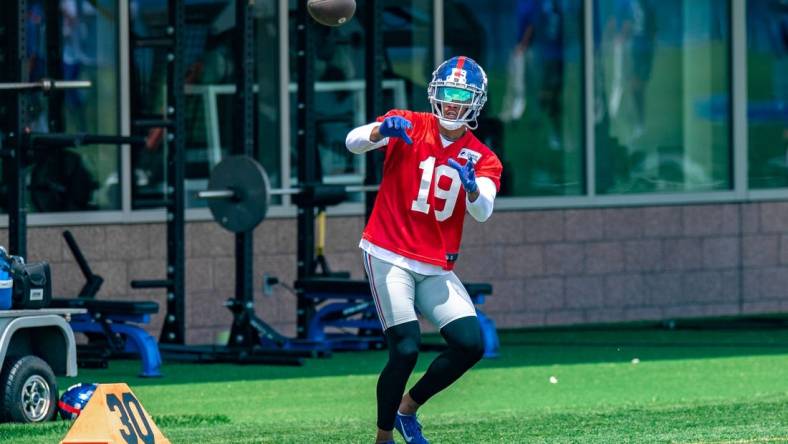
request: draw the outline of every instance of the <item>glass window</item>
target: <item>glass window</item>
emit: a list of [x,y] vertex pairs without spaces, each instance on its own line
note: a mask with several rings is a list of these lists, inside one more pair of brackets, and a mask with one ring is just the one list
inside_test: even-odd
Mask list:
[[[67,80],[91,80],[93,87],[85,90],[73,90],[65,92],[63,105],[64,129],[67,133],[80,132],[116,135],[119,131],[118,24],[117,0],[61,0],[63,47],[63,77]],[[92,145],[78,149],[84,164],[95,180],[96,189],[88,205],[97,209],[121,209],[120,188],[118,184],[120,161],[118,145]]]
[[[258,88],[255,105],[256,127],[256,135],[258,143],[258,159],[266,170],[272,187],[282,187],[281,171],[282,144],[280,127],[282,119],[287,120],[287,116],[282,116],[280,110],[280,87],[281,79],[279,74],[280,60],[279,53],[280,49],[279,12],[277,0],[256,1],[254,13],[255,31],[255,77]],[[278,203],[281,198],[277,196],[273,201]]]
[[722,190],[731,187],[729,20],[728,2],[713,0],[601,0],[595,3],[594,28],[596,183],[598,194]]
[[[315,124],[319,164],[318,172],[326,183],[360,183],[363,179],[363,156],[355,156],[348,152],[344,143],[348,131],[365,120],[364,101],[364,31],[358,16],[362,13],[360,4],[353,19],[338,27],[314,26],[314,69],[315,93],[312,114]],[[291,161],[291,182],[297,184],[298,141],[297,104],[298,60],[296,54],[299,36],[296,31],[297,7],[302,2],[290,1],[290,103]]]
[[752,0],[747,2],[747,28],[748,106],[749,184],[751,188],[771,188],[788,186],[788,3],[780,0]]
[[[365,51],[366,31],[363,25],[366,2],[358,2],[354,19],[339,27],[316,26],[315,65],[315,104],[314,111],[317,128],[317,140],[321,169],[325,183],[356,184],[363,182],[366,156],[353,155],[345,148],[345,138],[350,130],[367,122],[365,102]],[[427,0],[393,1],[384,2],[383,18],[384,74],[383,89],[384,109],[401,108],[427,110],[426,88],[431,74],[433,39],[433,3]],[[298,37],[295,31],[296,1],[290,1],[290,25],[291,169],[291,179],[294,184],[297,180],[296,91],[297,76],[296,41]],[[351,195],[351,200],[358,200],[363,196],[359,193]]]
[[[34,133],[79,133],[113,135],[118,134],[118,99],[117,2],[113,0],[61,0],[51,10],[61,22],[53,24],[48,18],[44,0],[28,2],[28,14],[24,25],[28,48],[28,75],[32,82],[46,77],[67,80],[90,80],[93,86],[87,89],[69,90],[49,94],[31,93],[31,107],[27,124]],[[33,151],[27,181],[29,188],[27,207],[33,212],[107,210],[120,208],[120,191],[118,186],[119,152],[117,145],[82,145],[78,147],[59,148],[39,146]],[[47,31],[52,26],[59,27],[59,39],[60,55],[51,54],[47,44]]]
[[386,92],[385,108],[406,108],[417,111],[430,111],[430,106],[427,97],[427,88],[434,69],[434,6],[432,0],[387,0],[384,2],[383,25],[384,34],[383,43],[385,54],[384,77],[386,81],[384,85]]
[[496,152],[504,164],[501,196],[533,196],[575,195],[583,193],[583,144],[582,105],[583,101],[582,60],[582,0],[509,0],[489,2],[481,9],[475,0],[450,0],[445,4],[445,56],[466,55],[478,61],[487,72],[489,80],[489,97],[476,134]]
[[[186,124],[185,185],[187,207],[206,207],[207,203],[194,197],[195,192],[207,188],[210,170],[233,149],[236,135],[234,117],[236,71],[239,65],[235,57],[236,21],[235,0],[187,0],[184,33],[184,51],[186,60],[185,115]],[[255,97],[253,113],[258,144],[255,155],[266,168],[273,186],[279,186],[280,131],[279,126],[277,0],[257,1],[252,13],[255,31]],[[139,209],[160,206],[164,195],[166,179],[165,157],[167,145],[162,128],[136,130],[147,137],[146,147],[132,150],[132,208]],[[138,48],[132,51],[132,116],[165,116],[167,48]],[[163,0],[132,0],[130,4],[132,40],[137,37],[155,37],[165,35],[168,22],[167,2]]]

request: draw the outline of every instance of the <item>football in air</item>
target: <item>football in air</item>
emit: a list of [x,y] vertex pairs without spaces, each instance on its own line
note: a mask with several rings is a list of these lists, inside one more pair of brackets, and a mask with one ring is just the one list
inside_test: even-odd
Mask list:
[[308,0],[307,7],[310,14],[317,22],[324,25],[333,27],[340,26],[346,23],[353,17],[356,7],[355,0]]

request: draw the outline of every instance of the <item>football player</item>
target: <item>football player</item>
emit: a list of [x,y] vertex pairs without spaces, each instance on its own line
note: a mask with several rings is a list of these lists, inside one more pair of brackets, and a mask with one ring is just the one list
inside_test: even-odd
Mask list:
[[[416,417],[417,409],[438,392],[446,388],[481,359],[484,350],[481,333],[474,306],[461,282],[452,270],[458,257],[466,210],[476,221],[485,222],[493,212],[493,202],[499,189],[502,165],[494,153],[474,136],[471,130],[477,128],[477,118],[487,99],[487,78],[483,69],[472,59],[461,56],[444,61],[434,72],[427,91],[433,113],[392,110],[372,123],[354,129],[347,135],[346,146],[352,152],[358,154],[377,149],[385,150],[383,177],[373,210],[360,242],[365,267],[379,318],[384,330],[389,350],[389,360],[380,375],[377,386],[377,443],[393,443],[393,428],[397,429],[408,443],[427,443]],[[424,376],[405,394],[406,383],[416,363],[420,344],[420,331],[416,309],[439,330],[449,347],[431,363]]]

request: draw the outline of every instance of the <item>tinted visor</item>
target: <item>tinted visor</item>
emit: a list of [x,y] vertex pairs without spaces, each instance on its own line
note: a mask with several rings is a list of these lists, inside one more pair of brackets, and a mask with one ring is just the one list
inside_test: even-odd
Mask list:
[[437,96],[438,100],[449,102],[458,103],[470,103],[473,97],[473,92],[465,89],[452,87],[439,87],[437,90]]

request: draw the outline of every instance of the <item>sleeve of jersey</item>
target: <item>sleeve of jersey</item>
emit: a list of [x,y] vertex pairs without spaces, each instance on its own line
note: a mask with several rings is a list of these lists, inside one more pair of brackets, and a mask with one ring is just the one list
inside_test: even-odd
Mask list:
[[371,132],[374,128],[378,127],[385,118],[394,115],[399,115],[409,119],[409,111],[401,110],[391,110],[386,114],[377,118],[375,122],[360,126],[350,131],[346,137],[346,146],[348,150],[355,154],[360,154],[382,147],[387,147],[391,139],[387,137],[377,142],[370,141]]
[[346,138],[346,146],[348,150],[355,154],[361,154],[387,145],[390,138],[384,138],[377,142],[370,141],[370,136],[373,129],[381,125],[379,122],[372,122],[372,123],[361,126],[354,129],[349,132]]
[[500,188],[500,179],[502,171],[502,166],[499,160],[492,152],[490,156],[485,156],[484,160],[477,164],[476,169],[477,182],[480,194],[476,201],[470,202],[466,194],[466,207],[469,214],[475,219],[480,222],[484,222],[491,216],[493,209],[493,205],[497,192]]
[[496,190],[496,186],[488,177],[478,177],[476,181],[478,186],[479,194],[475,201],[471,202],[466,193],[466,207],[468,212],[473,218],[479,222],[484,222],[492,215],[494,204],[494,200],[497,193]]

